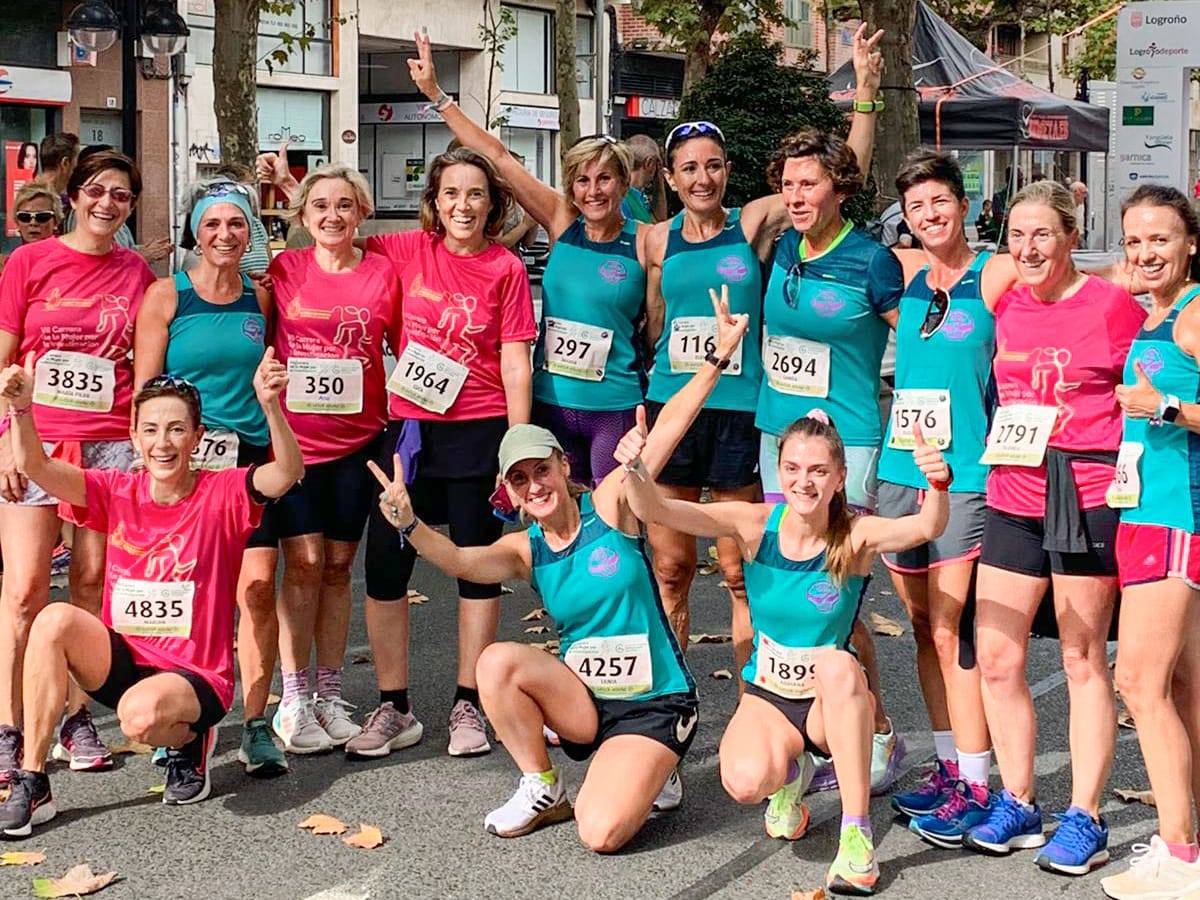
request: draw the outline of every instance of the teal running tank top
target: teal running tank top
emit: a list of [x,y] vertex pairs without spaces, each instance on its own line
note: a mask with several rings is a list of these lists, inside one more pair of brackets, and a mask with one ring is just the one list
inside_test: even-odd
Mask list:
[[[913,462],[910,422],[916,417],[924,423],[925,439],[930,440],[929,423],[947,421],[951,435],[950,445],[941,449],[954,474],[950,491],[985,493],[988,467],[979,463],[985,447],[992,393],[992,362],[995,350],[995,324],[982,295],[982,270],[991,252],[981,252],[949,292],[950,302],[940,327],[926,339],[920,333],[934,293],[926,281],[927,266],[917,273],[902,296],[896,335],[895,393],[877,474],[881,480],[914,488],[927,488],[927,481]],[[895,439],[901,446],[892,446],[897,417],[903,430]]]
[[[1135,462],[1140,479],[1140,496],[1136,507],[1121,509],[1121,522],[1164,526],[1195,534],[1200,530],[1200,435],[1174,424],[1151,425],[1149,420],[1125,416],[1121,455],[1125,457],[1130,445],[1141,445],[1141,458]],[[1200,365],[1174,342],[1173,329],[1180,312],[1200,294],[1200,287],[1194,287],[1176,302],[1164,320],[1153,329],[1141,329],[1132,344],[1125,364],[1123,381],[1127,385],[1135,385],[1137,378],[1134,366],[1138,362],[1159,393],[1176,395],[1183,403],[1200,403]]]
[[743,670],[743,681],[791,698],[804,697],[802,685],[796,683],[805,673],[796,670],[811,666],[812,655],[804,652],[824,648],[849,649],[850,637],[868,579],[854,574],[839,588],[827,572],[825,550],[809,560],[797,561],[785,557],[780,549],[779,530],[788,510],[787,504],[779,503],[771,510],[755,559],[745,567],[745,584],[754,631],[752,653]]
[[168,329],[168,341],[163,371],[185,378],[196,386],[201,396],[202,422],[206,428],[235,432],[247,444],[262,447],[270,444],[267,421],[253,389],[253,377],[264,352],[266,321],[260,309],[252,282],[243,274],[243,292],[237,299],[227,304],[212,304],[197,294],[187,273],[179,272],[174,276],[177,295],[176,313]]
[[528,529],[532,559],[532,582],[559,628],[560,641],[559,657],[579,675],[595,696],[605,699],[642,700],[675,693],[695,693],[695,684],[661,606],[657,586],[641,539],[623,534],[603,521],[593,508],[590,493],[579,499],[581,522],[579,533],[569,546],[559,551],[551,550],[536,522]]
[[879,316],[897,307],[904,288],[902,267],[895,255],[849,222],[823,255],[808,260],[801,258],[801,235],[793,229],[784,233],[777,243],[764,300],[763,378],[757,408],[756,424],[763,432],[778,436],[792,423],[817,407],[829,413],[846,446],[878,447],[882,440],[878,403],[881,364],[890,328]]
[[593,242],[586,237],[583,219],[578,218],[555,243],[544,272],[542,317],[534,358],[533,396],[539,401],[567,408],[591,411],[630,410],[643,401],[641,369],[634,330],[645,309],[646,274],[637,256],[636,221],[627,220],[621,233],[612,242]]
[[709,290],[728,284],[730,312],[748,314],[750,323],[740,348],[740,366],[735,355],[734,363],[722,374],[704,408],[750,412],[756,408],[762,373],[761,339],[762,265],[745,238],[740,221],[740,209],[732,209],[721,232],[706,241],[691,243],[683,238],[683,212],[672,220],[662,267],[661,291],[665,302],[664,326],[655,348],[654,367],[649,378],[648,399],[664,404],[678,392],[703,362],[710,334],[715,342],[715,324]]

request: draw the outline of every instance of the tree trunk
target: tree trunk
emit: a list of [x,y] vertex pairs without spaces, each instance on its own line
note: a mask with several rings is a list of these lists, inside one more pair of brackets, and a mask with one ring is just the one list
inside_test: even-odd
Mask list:
[[559,103],[559,126],[560,148],[563,153],[580,138],[580,115],[576,69],[577,43],[575,0],[556,0],[555,25],[555,63],[556,87]]
[[877,124],[874,160],[876,179],[880,194],[880,207],[885,208],[895,197],[894,179],[905,157],[920,146],[920,133],[917,106],[918,97],[914,87],[912,68],[912,35],[915,25],[915,0],[861,0],[862,13],[870,29],[881,28],[886,31],[881,46],[884,65],[882,91],[885,107]]
[[218,130],[220,157],[223,164],[237,163],[253,167],[258,150],[258,131],[256,93],[256,72],[257,38],[261,0],[218,0],[215,5],[213,60],[214,106]]
[[690,46],[684,47],[685,57],[684,79],[682,88],[683,96],[686,96],[691,86],[706,76],[713,62],[714,56],[711,36],[717,32],[721,18],[729,4],[729,0],[705,0],[700,3],[698,12],[700,23]]

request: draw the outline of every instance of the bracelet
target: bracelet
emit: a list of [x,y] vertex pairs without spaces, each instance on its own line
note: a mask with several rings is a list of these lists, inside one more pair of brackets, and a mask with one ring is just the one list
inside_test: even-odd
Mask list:
[[632,474],[641,481],[645,482],[646,478],[646,473],[640,457],[631,464],[622,464],[623,470],[628,474]]
[[439,113],[443,112],[448,106],[454,102],[454,98],[450,95],[442,91],[440,97],[432,103],[432,109]]
[[24,407],[20,408],[10,405],[8,412],[8,417],[12,418],[29,415],[32,408],[32,403]]
[[878,98],[870,101],[863,101],[855,100],[852,105],[853,112],[869,114],[885,110],[885,104],[883,98]]
[[708,352],[705,357],[705,362],[709,363],[716,367],[720,372],[725,370],[731,365],[731,359],[721,359],[712,352]]
[[947,463],[948,477],[944,480],[938,481],[928,480],[930,489],[939,492],[947,492],[953,481],[953,472]]
[[420,519],[414,516],[413,520],[406,526],[398,528],[402,546],[406,543],[420,523]]

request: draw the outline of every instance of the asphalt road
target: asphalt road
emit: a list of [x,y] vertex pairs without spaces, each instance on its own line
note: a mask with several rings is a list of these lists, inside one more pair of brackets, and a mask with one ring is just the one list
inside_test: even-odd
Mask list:
[[[168,808],[149,789],[163,778],[146,756],[122,756],[112,773],[84,774],[51,770],[59,817],[10,849],[44,849],[48,862],[36,868],[0,867],[0,898],[29,897],[33,875],[59,875],[84,860],[96,871],[116,870],[121,879],[98,895],[110,900],[205,898],[346,900],[350,898],[689,898],[789,898],[793,887],[818,887],[835,851],[839,810],[835,793],[813,799],[814,824],[804,839],[791,845],[764,837],[760,808],[738,807],[722,792],[716,766],[718,740],[736,702],[735,682],[712,679],[713,670],[732,666],[729,644],[695,645],[687,655],[702,692],[701,724],[684,767],[685,806],[672,816],[650,822],[622,853],[602,858],[583,849],[569,823],[515,840],[500,840],[482,831],[483,814],[506,800],[516,785],[516,771],[501,747],[482,759],[453,759],[445,754],[448,710],[454,687],[454,586],[421,562],[414,583],[431,601],[412,608],[413,656],[411,697],[426,729],[424,743],[381,760],[349,763],[340,754],[296,759],[288,776],[271,781],[249,780],[236,760],[242,710],[231,711],[219,740],[212,798],[194,807]],[[1133,842],[1145,841],[1154,827],[1151,808],[1125,805],[1109,794],[1103,808],[1112,828],[1113,864],[1083,879],[1059,878],[1039,871],[1028,850],[1003,860],[930,848],[894,820],[885,797],[872,804],[872,817],[882,869],[880,893],[895,900],[922,898],[1100,897],[1100,875],[1124,868]],[[1032,646],[1028,677],[1035,687],[1041,732],[1037,765],[1040,799],[1047,810],[1062,810],[1068,802],[1067,701],[1055,642],[1038,640]],[[933,751],[916,681],[912,636],[878,638],[887,704],[909,747],[907,785]],[[348,848],[336,837],[316,837],[296,827],[303,818],[318,812],[380,827],[388,841],[371,851]],[[693,593],[693,628],[699,632],[728,632],[728,607],[718,575],[698,577]],[[1147,787],[1134,732],[1122,729],[1110,787]],[[506,598],[501,638],[544,642],[550,635],[526,635],[521,616],[539,604],[527,585]],[[347,667],[346,696],[364,715],[377,700],[370,665],[364,662]],[[874,577],[866,609],[904,620],[883,572]],[[365,653],[366,635],[359,606],[351,629],[351,656]],[[120,734],[111,713],[98,718],[104,738],[114,742]],[[563,760],[572,793],[582,780],[585,767]]]

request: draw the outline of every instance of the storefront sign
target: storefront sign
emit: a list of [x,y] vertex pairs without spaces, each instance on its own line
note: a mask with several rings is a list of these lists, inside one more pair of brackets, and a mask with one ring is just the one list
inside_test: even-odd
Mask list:
[[276,150],[285,140],[296,150],[321,152],[327,149],[324,140],[324,92],[260,88],[257,92],[258,116],[258,137],[260,150]]
[[502,105],[502,111],[506,116],[506,126],[511,127],[557,131],[559,127],[559,113],[557,108],[548,108],[517,105]]
[[1069,119],[1065,117],[1031,115],[1026,122],[1029,137],[1034,140],[1063,142],[1069,139]]
[[38,105],[64,105],[71,101],[71,76],[69,72],[55,69],[32,68],[13,66],[0,66],[0,104],[11,103]]
[[28,169],[19,168],[22,148],[33,145],[28,142],[12,141],[4,141],[5,174],[6,222],[5,233],[10,237],[17,236],[18,232],[16,228],[14,202],[16,193],[26,183],[36,177],[36,168]]
[[426,102],[409,102],[403,103],[379,102],[360,104],[359,123],[364,124],[426,124],[443,122],[441,115],[434,111],[431,104]]
[[638,96],[627,97],[625,109],[626,117],[670,120],[678,118],[680,101],[672,98],[662,98]]

